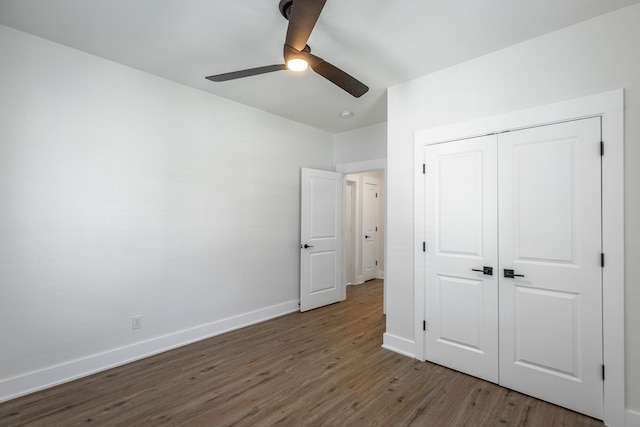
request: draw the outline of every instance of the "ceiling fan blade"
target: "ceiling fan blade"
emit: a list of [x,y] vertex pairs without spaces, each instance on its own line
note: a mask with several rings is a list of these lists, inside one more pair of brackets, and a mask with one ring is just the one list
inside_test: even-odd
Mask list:
[[291,10],[285,43],[298,51],[302,51],[305,47],[312,31],[327,0],[294,0]]
[[206,79],[217,82],[221,82],[231,80],[263,74],[287,69],[286,65],[282,64],[278,64],[276,65],[272,65],[259,67],[237,71],[215,75],[207,76]]
[[317,73],[352,95],[357,98],[365,94],[370,88],[358,80],[335,66],[312,54],[307,55],[311,59],[309,63],[313,70]]

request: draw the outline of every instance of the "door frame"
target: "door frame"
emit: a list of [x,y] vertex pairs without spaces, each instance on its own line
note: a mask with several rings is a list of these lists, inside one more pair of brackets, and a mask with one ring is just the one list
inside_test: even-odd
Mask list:
[[[362,189],[361,193],[362,197],[361,204],[361,220],[360,243],[362,249],[361,253],[362,263],[362,273],[364,281],[375,279],[379,277],[378,272],[379,245],[378,232],[379,208],[380,210],[378,195],[380,184],[378,179],[366,175],[362,175],[361,180],[362,184],[361,185]],[[365,271],[365,261],[367,253],[366,248],[367,241],[366,234],[366,215],[375,215],[376,234],[374,242],[374,258],[373,278],[367,278]],[[366,185],[371,183],[375,181],[376,192],[375,199],[375,206],[373,214],[366,207],[365,200],[367,196]]]
[[[384,170],[384,188],[386,188],[387,172],[387,158],[378,158],[380,159],[375,159],[356,162],[336,164],[336,171],[345,174],[343,175],[360,173],[378,170]],[[386,200],[384,207],[383,230],[383,252],[384,260],[387,260],[387,238],[386,234],[387,226],[387,213]],[[383,283],[383,313],[387,314],[387,285],[385,280]],[[344,238],[344,246],[346,249],[346,235]],[[346,278],[346,270],[345,268],[344,273]]]
[[416,172],[414,182],[414,251],[415,321],[415,340],[416,358],[425,361],[425,334],[422,321],[426,319],[425,288],[425,260],[422,244],[425,239],[425,207],[423,166],[424,162],[424,146],[434,144],[592,117],[601,117],[601,129],[605,150],[602,160],[602,245],[606,260],[605,266],[602,270],[603,300],[603,361],[606,368],[606,379],[604,383],[604,422],[608,425],[625,425],[625,377],[624,294],[625,287],[624,266],[624,89],[620,89],[598,94],[445,126],[417,131],[414,134],[414,167]]
[[344,194],[345,196],[345,202],[344,207],[345,211],[344,232],[345,247],[344,251],[345,255],[345,272],[344,281],[346,285],[353,284],[356,282],[357,273],[356,272],[357,265],[356,248],[354,244],[357,234],[355,229],[357,224],[356,217],[356,192],[357,182],[347,179],[345,174]]

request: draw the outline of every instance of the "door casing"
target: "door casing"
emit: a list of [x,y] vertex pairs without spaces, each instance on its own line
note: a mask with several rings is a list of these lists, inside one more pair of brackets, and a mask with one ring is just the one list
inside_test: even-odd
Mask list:
[[362,202],[361,206],[362,216],[362,237],[361,241],[362,253],[362,272],[364,281],[375,279],[377,276],[377,264],[378,242],[377,234],[378,214],[379,209],[378,202],[378,190],[379,184],[377,179],[367,176],[362,176]]
[[354,231],[357,223],[355,214],[356,212],[356,205],[355,201],[356,193],[356,182],[347,180],[345,182],[345,218],[344,222],[345,228],[344,236],[345,242],[345,247],[344,251],[345,255],[345,269],[344,280],[346,284],[352,284],[356,283],[356,261],[355,240],[357,233]]
[[624,91],[620,89],[599,94],[446,126],[417,131],[414,135],[414,226],[415,250],[414,254],[415,282],[415,355],[420,360],[425,360],[425,333],[422,326],[426,311],[425,302],[425,260],[422,244],[425,238],[424,221],[425,211],[423,170],[425,146],[440,143],[556,123],[590,117],[600,117],[602,124],[602,137],[605,153],[602,159],[602,201],[603,235],[602,242],[606,263],[603,269],[603,358],[606,369],[606,378],[604,384],[604,422],[608,425],[625,425],[624,315]]

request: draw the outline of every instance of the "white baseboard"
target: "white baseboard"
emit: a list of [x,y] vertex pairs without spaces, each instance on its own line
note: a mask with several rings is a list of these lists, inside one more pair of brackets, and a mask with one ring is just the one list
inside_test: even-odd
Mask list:
[[192,343],[290,313],[299,311],[299,300],[295,300],[262,309],[169,334],[90,356],[22,375],[0,381],[0,402],[6,401],[103,371]]
[[640,412],[638,412],[631,410],[626,410],[625,425],[625,427],[640,427]]
[[383,333],[383,341],[382,348],[398,353],[411,358],[416,358],[415,351],[415,341],[410,340],[387,333]]

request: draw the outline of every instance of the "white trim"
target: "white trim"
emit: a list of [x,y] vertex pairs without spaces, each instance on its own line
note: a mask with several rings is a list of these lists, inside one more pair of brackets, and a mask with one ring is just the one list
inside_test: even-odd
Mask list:
[[626,413],[625,426],[628,427],[640,427],[640,412],[633,411],[631,410],[627,410]]
[[383,333],[383,341],[382,348],[401,354],[405,356],[413,358],[417,358],[414,352],[416,345],[415,341],[412,341],[405,338],[393,335],[388,333]]
[[416,171],[414,185],[414,238],[417,243],[414,262],[415,274],[416,352],[420,360],[425,360],[425,342],[421,316],[425,314],[424,259],[421,244],[424,239],[424,225],[421,220],[424,216],[424,182],[421,165],[424,161],[424,146],[432,144],[474,137],[499,132],[550,124],[565,121],[598,116],[602,118],[602,137],[605,144],[605,154],[603,158],[603,249],[607,263],[603,271],[603,355],[606,368],[606,380],[604,384],[604,422],[611,426],[623,426],[625,421],[624,312],[624,91],[620,89],[612,91],[557,103],[526,109],[504,114],[441,127],[416,131],[414,135],[414,166]]
[[71,381],[186,345],[287,314],[299,311],[299,299],[287,302],[181,331],[83,358],[34,372],[0,381],[0,403],[38,391]]
[[422,361],[426,361],[425,333],[422,322],[426,321],[426,289],[424,285],[426,282],[426,262],[425,253],[422,249],[423,243],[426,239],[426,233],[424,221],[419,219],[425,218],[426,213],[424,195],[425,189],[424,174],[422,173],[424,161],[424,143],[418,140],[416,132],[414,148],[414,172],[416,170],[414,188],[414,244],[415,248],[414,257],[414,279],[415,283],[414,298],[414,312],[416,316],[414,328],[414,337],[416,344],[415,352],[418,359]]

